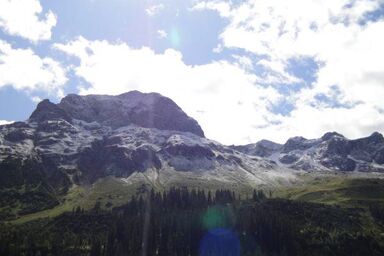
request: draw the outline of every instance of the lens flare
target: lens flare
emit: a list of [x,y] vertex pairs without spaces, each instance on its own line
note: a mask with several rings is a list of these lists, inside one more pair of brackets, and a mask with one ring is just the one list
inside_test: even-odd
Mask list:
[[203,224],[206,229],[209,230],[217,228],[225,228],[229,226],[230,226],[231,222],[229,213],[227,208],[216,206],[208,209],[207,210],[203,217]]
[[209,231],[203,238],[200,243],[200,256],[207,256],[219,255],[226,256],[224,255],[232,256],[236,256],[240,255],[240,243],[238,238],[231,230],[221,228],[217,228]]
[[232,256],[236,256],[240,255],[240,242],[237,235],[231,230],[234,222],[233,215],[228,207],[219,206],[209,207],[205,213],[202,218],[202,224],[208,231],[204,236],[200,242],[200,256],[225,255]]
[[174,48],[178,48],[180,47],[181,39],[180,34],[177,28],[172,28],[171,32],[170,33],[170,41],[172,45]]

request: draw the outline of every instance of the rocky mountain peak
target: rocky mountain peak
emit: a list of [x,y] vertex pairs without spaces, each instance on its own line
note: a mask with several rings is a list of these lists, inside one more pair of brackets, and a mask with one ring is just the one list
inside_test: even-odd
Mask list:
[[323,141],[327,141],[331,139],[336,137],[339,138],[346,138],[343,135],[336,132],[328,132],[324,134],[321,138]]
[[258,141],[256,144],[260,145],[267,148],[275,149],[275,150],[279,149],[282,145],[278,143],[268,140],[263,139],[263,140]]
[[267,140],[261,140],[256,143],[239,146],[232,146],[232,148],[239,151],[250,155],[262,157],[267,157],[280,150],[282,146],[283,145]]
[[161,130],[171,130],[185,132],[190,132],[204,138],[204,132],[196,121],[190,117],[172,100],[157,93],[142,93],[138,91],[132,91],[117,96],[103,95],[90,95],[82,96],[74,94],[70,94],[62,99],[59,104],[51,103],[48,99],[40,102],[30,118],[30,120],[39,122],[44,120],[61,119],[68,121],[75,119],[84,121],[89,123],[96,122],[104,126],[108,126],[115,129],[121,127],[133,124],[145,128],[155,128]]
[[282,150],[282,152],[289,152],[295,150],[304,150],[309,148],[313,146],[314,143],[317,143],[317,140],[309,140],[303,137],[299,136],[288,139],[287,142],[283,145]]
[[34,121],[41,122],[47,120],[53,120],[62,119],[70,123],[71,119],[71,118],[64,110],[60,108],[55,104],[51,102],[47,99],[45,99],[38,104],[35,110],[31,115],[29,119],[29,120]]
[[371,134],[367,139],[370,141],[374,143],[384,143],[384,138],[382,134],[378,132],[375,132]]

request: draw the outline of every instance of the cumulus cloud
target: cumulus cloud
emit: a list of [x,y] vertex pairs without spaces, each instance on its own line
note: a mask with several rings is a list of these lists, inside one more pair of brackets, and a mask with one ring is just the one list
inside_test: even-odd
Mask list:
[[162,30],[158,30],[157,33],[159,38],[164,39],[162,38],[167,38],[168,35],[166,31]]
[[11,86],[17,90],[28,90],[26,91],[42,90],[60,95],[62,95],[62,87],[67,81],[65,69],[56,61],[48,57],[42,58],[37,55],[30,49],[13,48],[12,46],[4,41],[0,40],[0,88],[6,86]]
[[154,16],[158,14],[163,10],[165,6],[162,4],[158,4],[150,6],[146,9],[145,10],[148,16]]
[[[236,5],[231,1],[200,1],[195,5],[194,10],[215,10],[229,22],[220,36],[220,48],[243,49],[249,54],[257,56],[260,60],[257,64],[261,66],[266,74],[263,78],[266,84],[280,84],[285,81],[288,86],[301,81],[290,72],[290,60],[311,58],[319,67],[314,75],[315,80],[309,88],[303,88],[288,98],[294,106],[294,110],[287,116],[280,118],[279,126],[274,124],[259,132],[266,134],[266,137],[271,137],[279,131],[286,140],[287,136],[306,134],[314,138],[329,129],[334,129],[351,137],[364,136],[375,130],[383,131],[382,126],[384,87],[384,66],[381,62],[384,58],[384,18],[369,19],[371,13],[380,9],[384,3],[382,0],[295,0],[291,1],[279,0],[264,1],[260,0],[249,0]],[[330,104],[324,103],[324,98],[332,100]]]
[[230,1],[224,2],[226,1],[221,1],[218,0],[214,1],[197,1],[195,5],[190,9],[193,10],[207,10],[205,9],[212,10],[216,10],[221,16],[226,17],[230,17],[231,15],[231,3]]
[[6,33],[10,35],[23,37],[33,42],[37,42],[43,40],[49,40],[51,37],[51,30],[56,25],[57,19],[54,13],[50,10],[44,13],[39,0],[0,0],[0,28]]
[[339,107],[341,108],[321,107],[321,108],[308,105],[302,106],[293,110],[289,116],[281,116],[278,124],[271,124],[265,127],[256,128],[256,132],[261,134],[268,139],[280,142],[285,142],[289,137],[296,136],[302,136],[308,138],[316,138],[330,131],[337,131],[352,139],[370,135],[374,131],[383,131],[384,123],[384,117],[383,112],[373,106],[366,104],[360,104],[349,108]]
[[273,88],[265,88],[257,85],[257,77],[241,68],[241,64],[235,64],[224,61],[216,61],[203,65],[188,65],[184,63],[180,52],[170,49],[161,54],[157,54],[149,48],[134,49],[123,43],[113,44],[107,41],[90,41],[81,37],[66,44],[56,44],[55,48],[79,59],[79,64],[74,70],[77,75],[89,83],[89,87],[79,88],[82,94],[96,93],[101,94],[118,94],[132,90],[139,90],[145,92],[158,92],[173,99],[177,104],[191,116],[198,120],[208,137],[227,144],[238,143],[246,143],[258,138],[254,127],[268,124],[276,121],[276,116],[269,112],[268,107],[281,99],[281,95]]

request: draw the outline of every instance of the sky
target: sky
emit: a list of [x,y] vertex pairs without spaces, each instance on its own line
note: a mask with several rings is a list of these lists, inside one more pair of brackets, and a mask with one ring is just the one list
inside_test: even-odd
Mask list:
[[84,94],[120,94],[128,91],[157,92],[172,99],[190,116],[196,119],[202,127],[207,137],[225,144],[246,144],[266,139],[282,143],[294,136],[317,138],[329,131],[336,131],[351,139],[370,135],[373,131],[384,132],[384,0],[208,0],[69,0],[63,1],[41,0],[0,0],[0,124],[27,119],[40,100],[47,98],[56,103],[68,93]]

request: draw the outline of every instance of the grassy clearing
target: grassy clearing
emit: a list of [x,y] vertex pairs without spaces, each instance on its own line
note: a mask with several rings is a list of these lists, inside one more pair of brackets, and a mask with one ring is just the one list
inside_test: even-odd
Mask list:
[[9,221],[9,223],[14,224],[21,224],[26,222],[43,218],[49,218],[57,216],[64,212],[69,211],[70,211],[76,206],[75,202],[79,196],[80,196],[84,189],[85,188],[79,187],[75,187],[68,193],[61,204],[51,209],[46,209],[48,210],[41,211],[34,213],[21,216],[17,219],[12,221]]
[[327,177],[308,178],[307,182],[303,185],[281,189],[275,192],[275,196],[294,200],[298,200],[310,202],[330,204],[335,204],[348,207],[365,206],[373,202],[377,202],[384,203],[384,180],[375,178],[370,179],[366,178],[350,178],[334,176],[329,176]]
[[108,208],[118,206],[128,202],[132,195],[139,193],[143,185],[137,184],[130,185],[120,180],[111,177],[107,177],[98,181],[91,186],[79,186],[73,187],[65,197],[61,200],[61,204],[51,209],[21,216],[18,219],[8,222],[12,224],[20,224],[39,219],[55,217],[65,212],[69,212],[78,206],[86,210],[93,208],[98,201],[102,208]]

